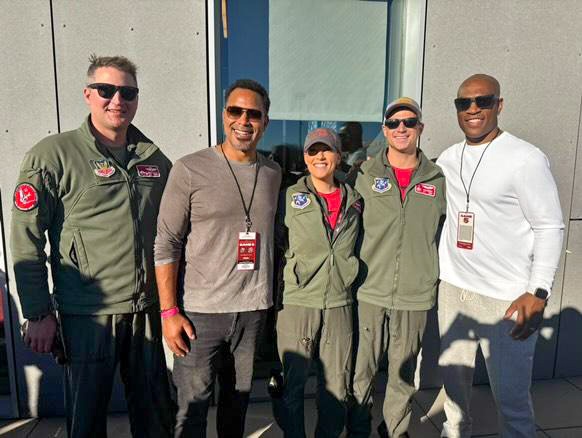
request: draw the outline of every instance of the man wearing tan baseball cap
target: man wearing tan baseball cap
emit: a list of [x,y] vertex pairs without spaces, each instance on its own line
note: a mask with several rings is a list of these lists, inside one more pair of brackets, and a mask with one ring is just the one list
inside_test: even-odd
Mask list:
[[445,211],[444,176],[438,167],[427,158],[417,145],[424,126],[420,106],[412,98],[402,97],[388,104],[383,117],[383,132],[387,144],[380,153],[362,164],[357,176],[355,187],[364,200],[363,225],[359,255],[363,266],[356,284],[357,288],[359,336],[353,383],[354,406],[349,415],[348,432],[351,437],[369,437],[371,430],[371,416],[373,381],[384,353],[389,355],[388,381],[383,408],[384,421],[378,429],[381,436],[406,437],[411,415],[411,399],[415,390],[414,383],[417,356],[420,349],[428,312],[435,304],[438,267],[436,236],[439,222]]

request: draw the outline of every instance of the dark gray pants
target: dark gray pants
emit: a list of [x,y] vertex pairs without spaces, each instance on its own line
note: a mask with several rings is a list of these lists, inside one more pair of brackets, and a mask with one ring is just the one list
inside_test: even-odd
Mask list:
[[107,436],[106,419],[116,368],[119,362],[121,377],[125,387],[132,435],[136,437],[172,437],[175,408],[170,396],[168,376],[161,339],[161,327],[159,311],[154,310],[132,314],[110,315],[60,315],[68,361],[64,368],[65,398],[68,436],[72,438],[101,438]]
[[345,423],[346,407],[351,369],[352,341],[352,328],[353,318],[351,305],[328,309],[319,309],[293,305],[285,305],[283,310],[279,312],[277,322],[277,338],[279,355],[283,366],[284,380],[282,427],[287,438],[305,438],[304,411],[304,388],[313,364],[317,373],[317,402],[318,416],[315,436],[319,438],[338,437],[342,433]]
[[411,400],[415,391],[414,380],[417,358],[421,345],[421,341],[426,325],[427,311],[410,311],[389,309],[362,302],[358,306],[358,314],[359,336],[353,382],[354,407],[350,409],[348,427],[349,437],[369,437],[371,432],[371,413],[373,389],[373,381],[384,353],[388,353],[388,380],[383,407],[383,414],[389,437],[398,437],[407,431],[411,416]]
[[217,375],[220,388],[217,415],[217,431],[219,437],[238,438],[243,436],[245,419],[252,382],[254,358],[258,340],[267,314],[267,309],[249,312],[210,314],[186,312],[195,329],[196,339],[190,342],[190,352],[184,357],[174,357],[173,379],[177,390],[178,410],[175,437],[191,437],[202,438],[206,437],[208,407],[213,390],[215,379]]

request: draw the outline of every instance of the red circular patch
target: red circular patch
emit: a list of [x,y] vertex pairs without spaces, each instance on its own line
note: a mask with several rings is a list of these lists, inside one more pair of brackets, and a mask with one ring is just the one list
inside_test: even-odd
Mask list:
[[38,193],[35,187],[28,183],[22,183],[17,186],[14,193],[14,204],[17,209],[23,211],[29,211],[35,208],[38,204]]

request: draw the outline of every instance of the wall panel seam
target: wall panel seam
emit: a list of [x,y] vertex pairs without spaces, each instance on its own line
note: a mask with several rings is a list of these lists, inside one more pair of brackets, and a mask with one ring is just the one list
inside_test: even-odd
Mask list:
[[[564,288],[568,266],[567,260],[568,256],[566,251],[564,258],[564,268],[561,277],[562,292],[560,295],[560,304],[559,306],[560,316],[557,323],[556,330],[556,341],[554,349],[554,363],[552,377],[556,378],[556,373],[558,365],[558,361],[560,337],[561,313],[563,309],[563,305],[565,288]],[[580,142],[580,132],[582,124],[582,94],[580,97],[578,129],[577,133],[573,167],[574,171],[574,176],[572,180],[570,203],[568,211],[568,217],[570,222],[577,219],[571,219],[574,202],[576,179],[576,173],[579,144]],[[571,227],[568,225],[564,238],[565,251],[567,250],[569,241]]]
[[577,132],[575,152],[574,155],[573,174],[571,193],[569,213],[568,215],[571,221],[573,219],[572,215],[574,204],[576,184],[577,177],[582,179],[582,175],[577,175],[576,170],[577,170],[579,147],[580,149],[580,135],[582,127],[582,93],[580,99],[578,128]]
[[60,108],[59,102],[58,83],[57,68],[56,47],[55,34],[54,17],[53,4],[53,0],[49,0],[50,9],[51,31],[53,63],[54,82],[55,98],[56,113],[57,123],[57,129],[58,133],[61,133],[60,117],[59,106]]

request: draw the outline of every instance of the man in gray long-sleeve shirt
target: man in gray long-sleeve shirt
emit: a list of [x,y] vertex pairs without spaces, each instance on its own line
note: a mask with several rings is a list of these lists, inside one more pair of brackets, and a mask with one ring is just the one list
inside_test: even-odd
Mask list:
[[[161,202],[155,246],[156,275],[160,297],[164,338],[175,355],[173,375],[178,397],[178,410],[175,436],[206,437],[206,420],[209,400],[220,364],[220,389],[216,428],[220,437],[242,437],[252,378],[253,363],[257,340],[265,319],[268,308],[272,306],[273,226],[281,177],[280,166],[256,153],[256,146],[268,123],[269,98],[265,89],[254,80],[238,80],[227,90],[223,121],[226,139],[222,144],[188,155],[177,161],[170,174]],[[184,254],[184,286],[178,285],[178,273],[182,255]]]

